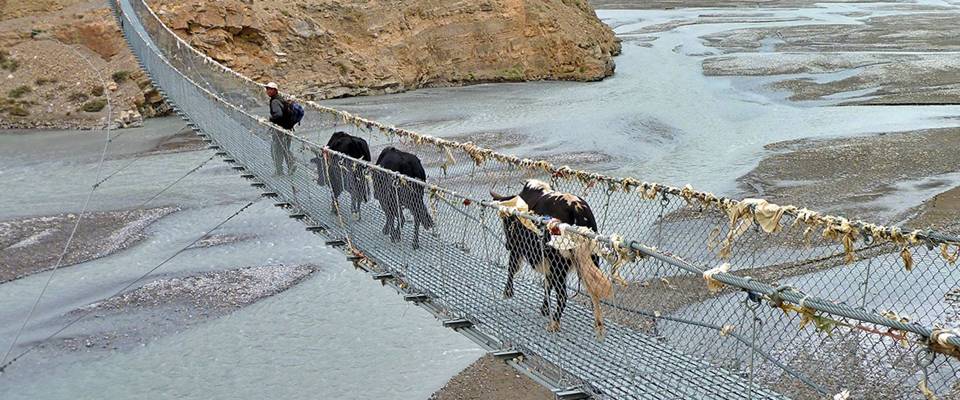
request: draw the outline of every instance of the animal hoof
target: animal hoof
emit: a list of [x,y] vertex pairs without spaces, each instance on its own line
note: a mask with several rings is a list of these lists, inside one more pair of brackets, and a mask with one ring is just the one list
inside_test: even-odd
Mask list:
[[605,326],[602,324],[598,324],[600,325],[595,325],[595,331],[596,337],[598,340],[602,340],[605,336]]
[[503,292],[503,298],[508,299],[513,297],[514,293],[512,289],[508,289]]
[[560,324],[559,321],[551,321],[546,327],[546,331],[556,333],[554,332],[559,332],[560,328]]

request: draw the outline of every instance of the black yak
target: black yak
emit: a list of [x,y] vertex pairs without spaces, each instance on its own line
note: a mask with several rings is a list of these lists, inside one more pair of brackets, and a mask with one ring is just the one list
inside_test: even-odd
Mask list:
[[[410,181],[404,182],[399,178],[389,173],[382,171],[374,171],[373,175],[374,187],[374,196],[379,202],[386,216],[383,234],[389,234],[393,242],[400,242],[401,229],[404,219],[402,209],[408,209],[413,215],[414,229],[413,249],[419,249],[419,232],[421,225],[427,229],[431,229],[434,225],[433,219],[430,215],[424,202],[424,186]],[[393,147],[386,147],[379,156],[375,164],[387,170],[392,171],[426,182],[426,173],[419,158],[412,154],[401,151]]]
[[[544,276],[544,297],[540,312],[552,318],[546,330],[553,332],[558,331],[567,300],[566,280],[571,267],[575,267],[592,298],[594,307],[595,327],[599,336],[603,334],[603,323],[599,300],[611,295],[612,288],[609,280],[604,277],[599,267],[599,257],[593,255],[585,238],[578,238],[574,241],[568,241],[567,249],[555,245],[552,234],[530,222],[526,223],[513,215],[502,218],[504,234],[506,238],[505,245],[509,253],[508,276],[503,294],[505,298],[512,298],[514,277],[524,260]],[[504,196],[491,192],[493,199],[509,207],[528,210],[536,215],[554,218],[563,223],[584,227],[596,232],[598,227],[593,213],[586,201],[575,195],[554,191],[547,183],[532,179],[527,181],[518,196]],[[550,295],[552,291],[556,297],[556,308],[550,315]],[[566,234],[573,238],[576,234]]]
[[[311,162],[317,164],[318,174],[317,184],[326,185],[328,178],[333,194],[334,202],[338,201],[339,195],[346,190],[351,196],[351,211],[359,215],[361,204],[367,202],[369,198],[369,187],[365,175],[366,167],[348,158],[342,158],[335,155],[329,155],[326,162],[323,157],[312,158]],[[370,162],[371,158],[369,147],[366,141],[360,137],[352,136],[344,132],[335,132],[330,138],[326,146],[331,150],[344,154],[352,158]],[[336,205],[332,205],[332,210],[336,212]]]

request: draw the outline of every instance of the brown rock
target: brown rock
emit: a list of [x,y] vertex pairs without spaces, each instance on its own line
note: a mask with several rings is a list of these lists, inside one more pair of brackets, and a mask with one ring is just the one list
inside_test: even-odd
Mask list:
[[[32,91],[23,97],[18,105],[30,115],[10,115],[9,111],[0,110],[0,127],[35,128],[101,128],[109,122],[102,113],[76,112],[80,106],[93,98],[91,92],[93,88],[101,85],[109,91],[115,119],[119,117],[125,126],[136,125],[138,118],[137,113],[144,116],[167,112],[161,97],[155,103],[147,103],[143,88],[150,88],[149,81],[140,70],[121,35],[107,3],[100,0],[34,0],[0,1],[0,46],[20,63],[15,73],[16,79],[0,79],[0,93],[6,93],[27,81],[31,83]],[[111,78],[124,73],[133,84],[115,84]],[[2,77],[7,77],[8,71],[3,71]]]
[[485,0],[479,3],[463,1],[423,0],[400,2],[381,0],[282,0],[245,4],[238,0],[200,0],[187,4],[174,0],[149,0],[155,8],[169,11],[160,17],[178,33],[212,57],[249,76],[277,80],[294,92],[309,93],[313,99],[392,92],[420,87],[481,82],[551,79],[572,80],[597,80],[613,74],[615,66],[612,57],[620,52],[620,45],[610,29],[600,21],[586,2],[563,0]]

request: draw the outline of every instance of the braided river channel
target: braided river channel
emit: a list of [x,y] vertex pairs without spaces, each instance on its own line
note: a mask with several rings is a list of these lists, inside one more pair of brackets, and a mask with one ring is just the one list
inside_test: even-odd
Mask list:
[[[166,191],[148,207],[170,209],[143,227],[131,222],[129,228],[142,230],[139,240],[56,272],[8,358],[39,345],[0,374],[0,399],[218,398],[424,399],[484,353],[480,347],[353,268],[343,255],[267,201],[260,201],[223,226],[206,246],[192,247],[132,287],[158,281],[172,284],[132,300],[122,312],[106,308],[47,339],[65,324],[183,248],[260,194],[226,165],[215,159]],[[804,138],[833,138],[960,125],[960,106],[832,106],[843,101],[872,95],[862,89],[815,101],[791,101],[786,93],[766,86],[775,80],[806,79],[825,83],[848,78],[852,71],[804,72],[775,76],[704,76],[703,59],[723,54],[700,37],[735,29],[820,24],[859,24],[865,17],[912,12],[866,4],[828,4],[813,8],[729,10],[682,9],[661,11],[599,10],[598,15],[624,39],[615,77],[596,83],[542,82],[425,89],[402,94],[326,101],[328,105],[432,135],[470,139],[496,133],[489,146],[527,157],[544,157],[612,174],[737,195],[737,179],[756,167],[771,143]],[[8,251],[43,241],[43,232],[13,241],[3,239],[36,217],[78,213],[97,178],[121,170],[95,191],[88,210],[99,213],[140,208],[140,204],[212,155],[201,147],[155,151],[184,128],[180,119],[149,119],[143,128],[117,132],[98,173],[105,132],[0,132],[0,221],[0,245]],[[7,351],[52,273],[39,272],[0,284],[0,352]],[[244,294],[269,293],[250,303],[204,287],[204,279],[236,283]],[[660,31],[649,27],[722,11],[727,21],[700,23]],[[174,284],[192,276],[204,276],[186,291]],[[228,272],[245,267],[259,268],[240,279]],[[304,130],[324,141],[327,133]],[[175,298],[173,306],[155,300]],[[763,42],[774,47],[777,38]]]

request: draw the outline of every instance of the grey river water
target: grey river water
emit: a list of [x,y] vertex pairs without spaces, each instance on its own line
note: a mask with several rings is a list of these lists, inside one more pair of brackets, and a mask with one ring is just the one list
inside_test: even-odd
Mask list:
[[[444,328],[430,316],[351,268],[342,255],[264,201],[222,228],[227,232],[255,236],[247,241],[184,253],[152,277],[213,271],[241,266],[312,263],[321,270],[294,288],[223,317],[154,340],[135,349],[97,353],[42,351],[29,355],[0,376],[0,399],[174,398],[181,399],[239,398],[424,399],[483,352],[472,342]],[[648,49],[631,40],[632,32],[644,26],[699,14],[702,10],[665,11],[602,11],[598,14],[625,38],[616,76],[602,82],[504,84],[425,90],[396,95],[327,102],[365,116],[445,137],[494,132],[522,135],[525,142],[508,150],[528,156],[546,156],[573,151],[605,154],[590,168],[678,185],[687,183],[722,194],[735,191],[735,179],[755,167],[767,143],[803,137],[832,137],[956,125],[957,107],[824,107],[787,103],[782,94],[755,90],[758,79],[703,77],[700,64],[705,54],[716,53],[696,38],[712,32],[757,24],[696,25],[661,33]],[[28,345],[52,332],[65,313],[103,298],[198,236],[258,194],[225,165],[211,163],[164,195],[156,204],[183,208],[149,227],[145,242],[105,258],[59,270],[21,342]],[[94,177],[103,137],[96,133],[56,132],[0,135],[0,220],[77,211]],[[91,205],[95,211],[132,207],[209,156],[205,151],[147,156],[96,192]],[[48,275],[43,273],[0,285],[0,351],[5,351]],[[112,145],[105,172],[121,167],[129,159],[117,157],[151,148],[163,136],[173,134],[183,126],[177,119],[150,120],[146,128],[126,133]],[[847,21],[835,12],[852,10],[856,6],[838,5],[815,9],[770,10],[778,16],[808,16],[818,23]],[[63,334],[78,335],[104,329],[97,321],[84,321]]]
[[[326,102],[331,106],[437,136],[465,136],[493,132],[523,136],[525,144],[508,150],[521,156],[544,158],[571,152],[587,152],[605,155],[600,162],[587,167],[617,175],[681,186],[688,183],[697,188],[723,194],[736,194],[736,179],[753,169],[764,153],[763,146],[773,142],[803,138],[828,138],[958,125],[956,120],[945,118],[960,114],[960,106],[883,107],[869,106],[819,107],[820,103],[796,103],[785,101],[783,93],[759,90],[758,85],[771,80],[765,77],[707,77],[702,74],[701,62],[706,56],[722,54],[716,49],[708,47],[698,38],[712,33],[748,27],[860,22],[838,13],[860,11],[868,15],[883,14],[867,4],[819,4],[820,8],[789,9],[622,11],[600,10],[597,14],[623,38],[623,54],[617,58],[616,75],[597,83],[541,82],[430,89],[373,98],[350,98]],[[740,22],[693,25],[651,35],[658,37],[648,49],[630,32],[672,20],[696,19],[700,14],[720,13],[747,16],[760,12],[785,19],[803,17],[810,20],[755,23]],[[844,79],[843,73],[776,76],[780,79],[805,77],[822,81]]]
[[[183,253],[151,278],[258,265],[316,264],[320,270],[298,286],[228,315],[152,341],[140,348],[104,353],[38,351],[15,363],[0,379],[0,399],[198,398],[377,398],[424,399],[482,353],[474,343],[442,327],[433,317],[352,268],[340,251],[325,247],[322,240],[264,200],[222,228],[221,233],[256,236],[251,240]],[[63,314],[102,299],[181,248],[259,194],[225,164],[212,162],[156,200],[155,205],[178,205],[183,209],[148,227],[147,241],[108,257],[59,270],[20,342],[29,345],[63,325]],[[78,211],[93,179],[104,135],[97,132],[0,134],[0,183],[5,189],[0,207],[0,219]],[[103,186],[90,203],[95,211],[135,206],[209,156],[206,151],[144,157]],[[5,351],[49,274],[43,273],[0,285],[0,345]],[[125,133],[112,146],[111,157],[151,148],[159,138],[175,133],[184,126],[178,119],[148,120],[147,128]],[[60,338],[99,332],[111,328],[91,318],[65,331]],[[110,172],[129,162],[128,157],[107,161],[103,168]]]

